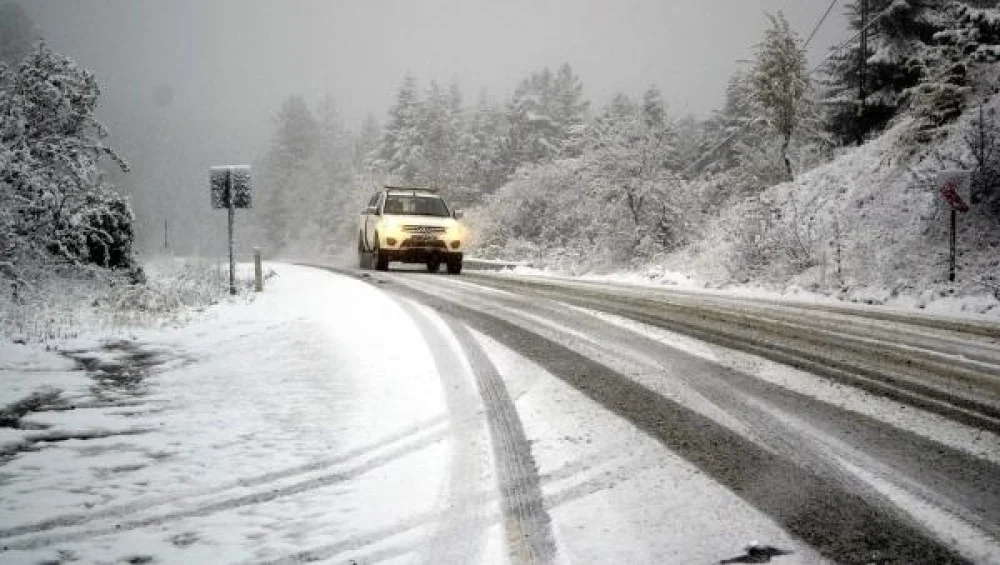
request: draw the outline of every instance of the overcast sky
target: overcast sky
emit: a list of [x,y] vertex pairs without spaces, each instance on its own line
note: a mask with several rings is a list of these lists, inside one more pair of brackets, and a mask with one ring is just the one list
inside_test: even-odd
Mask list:
[[[350,125],[355,126],[370,112],[382,122],[404,73],[411,72],[421,81],[458,82],[468,101],[474,101],[483,86],[495,100],[505,100],[519,80],[536,69],[569,62],[583,79],[586,96],[599,106],[618,90],[637,95],[652,83],[661,88],[673,114],[706,114],[720,104],[726,81],[741,59],[749,58],[767,23],[764,13],[782,10],[801,35],[807,36],[830,2],[821,0],[318,0],[22,0],[23,5],[42,30],[49,44],[96,72],[104,91],[101,114],[111,129],[121,150],[136,165],[132,181],[156,188],[159,195],[205,176],[203,167],[215,162],[250,162],[264,150],[274,110],[287,95],[302,94],[311,102],[328,93],[335,97]],[[848,33],[839,6],[812,43],[809,57],[815,62]]]

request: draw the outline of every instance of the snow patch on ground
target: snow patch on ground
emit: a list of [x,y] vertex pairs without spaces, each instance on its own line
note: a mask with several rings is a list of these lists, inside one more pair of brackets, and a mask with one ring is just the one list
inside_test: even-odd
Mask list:
[[[4,494],[0,507],[3,562],[35,562],[72,557],[90,562],[149,558],[172,562],[220,562],[380,554],[396,559],[419,552],[440,513],[438,493],[446,488],[444,462],[450,459],[439,376],[419,331],[393,300],[365,283],[311,269],[280,265],[266,292],[252,300],[220,304],[201,314],[183,328],[132,329],[126,342],[134,353],[159,356],[147,372],[118,382],[106,372],[122,359],[121,338],[57,341],[52,347],[0,344],[5,406],[41,387],[59,388],[63,405],[24,415],[22,429],[3,428],[0,440],[10,452],[0,468]],[[394,348],[379,347],[386,335],[393,337]]]

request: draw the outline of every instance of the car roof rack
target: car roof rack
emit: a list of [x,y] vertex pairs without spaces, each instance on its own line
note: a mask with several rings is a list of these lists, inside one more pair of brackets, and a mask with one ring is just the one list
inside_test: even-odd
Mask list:
[[398,186],[385,185],[384,188],[389,191],[416,192],[424,192],[437,193],[439,189],[428,187],[420,187]]

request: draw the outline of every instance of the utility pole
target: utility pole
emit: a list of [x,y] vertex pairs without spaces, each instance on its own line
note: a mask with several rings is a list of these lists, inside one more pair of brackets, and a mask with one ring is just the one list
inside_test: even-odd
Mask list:
[[861,6],[861,25],[859,59],[859,85],[857,119],[857,145],[862,145],[864,136],[863,123],[864,117],[866,110],[866,84],[868,49],[868,30],[869,8],[868,0],[860,0]]

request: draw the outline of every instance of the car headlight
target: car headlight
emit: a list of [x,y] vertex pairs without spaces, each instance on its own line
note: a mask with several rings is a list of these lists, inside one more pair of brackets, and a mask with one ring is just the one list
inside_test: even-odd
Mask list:
[[383,226],[383,235],[387,237],[401,237],[402,233],[402,225],[395,222],[391,222],[387,221]]

